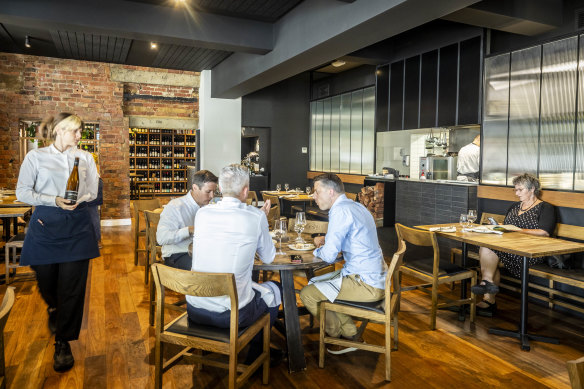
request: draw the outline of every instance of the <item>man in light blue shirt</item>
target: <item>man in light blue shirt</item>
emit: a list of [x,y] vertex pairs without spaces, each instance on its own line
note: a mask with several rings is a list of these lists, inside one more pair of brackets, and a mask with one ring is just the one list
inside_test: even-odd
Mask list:
[[[347,198],[344,193],[344,186],[339,177],[331,173],[325,173],[314,178],[314,199],[321,210],[329,210],[329,222],[326,236],[314,239],[318,247],[313,254],[330,263],[335,262],[340,251],[346,263],[341,270],[319,278],[317,282],[312,282],[301,291],[300,297],[305,306],[318,319],[318,306],[321,301],[338,299],[343,300],[366,302],[380,301],[385,295],[384,287],[387,268],[379,245],[375,223],[371,213],[361,204]],[[357,332],[356,327],[350,316],[333,312],[327,312],[325,329],[329,336],[353,339]],[[356,350],[353,348],[329,348],[329,352],[339,354]]]

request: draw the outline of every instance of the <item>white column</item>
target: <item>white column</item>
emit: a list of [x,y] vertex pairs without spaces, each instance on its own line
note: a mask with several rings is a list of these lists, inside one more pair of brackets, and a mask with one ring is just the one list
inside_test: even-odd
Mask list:
[[218,176],[222,167],[232,163],[241,163],[241,98],[233,99],[225,99],[211,98],[211,70],[206,70],[201,73],[201,79],[199,93],[199,108],[201,169],[209,170]]

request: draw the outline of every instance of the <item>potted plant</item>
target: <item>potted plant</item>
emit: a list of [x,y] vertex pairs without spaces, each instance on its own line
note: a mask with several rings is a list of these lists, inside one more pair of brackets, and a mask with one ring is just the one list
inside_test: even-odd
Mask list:
[[34,149],[38,148],[39,144],[39,142],[36,138],[37,125],[35,123],[31,122],[25,129],[25,134],[28,139],[27,140],[28,146],[28,150]]

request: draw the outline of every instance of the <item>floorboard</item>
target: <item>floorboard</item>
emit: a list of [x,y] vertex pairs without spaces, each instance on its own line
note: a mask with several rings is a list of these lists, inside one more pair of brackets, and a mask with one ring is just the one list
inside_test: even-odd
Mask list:
[[[310,328],[308,316],[300,317],[307,365],[306,371],[289,375],[285,362],[270,370],[270,388],[482,388],[487,387],[570,388],[565,362],[584,356],[584,335],[582,319],[549,310],[542,306],[530,304],[529,316],[530,330],[540,334],[558,336],[562,343],[555,345],[533,342],[531,352],[521,352],[516,340],[489,335],[488,327],[497,326],[514,329],[519,316],[519,299],[515,296],[501,294],[498,299],[499,312],[495,318],[478,317],[475,324],[458,321],[455,313],[443,310],[438,313],[437,330],[429,331],[429,297],[424,292],[412,291],[403,294],[399,316],[399,350],[392,352],[392,383],[384,382],[384,356],[362,351],[341,355],[326,355],[324,370],[318,368],[318,333],[316,328]],[[148,324],[148,288],[144,283],[144,268],[133,264],[132,241],[131,227],[104,227],[102,257],[91,261],[84,319],[79,340],[71,343],[76,360],[74,368],[67,373],[55,373],[52,368],[54,341],[47,327],[47,312],[34,281],[18,281],[11,283],[16,289],[16,303],[5,328],[5,344],[7,388],[152,388],[154,372],[151,353],[154,345],[154,331]],[[226,371],[208,366],[197,372],[187,359],[178,364],[164,375],[164,388],[227,388]],[[363,338],[369,343],[382,344],[384,337],[383,326],[374,324],[368,326]],[[382,229],[381,244],[387,255],[396,242],[390,229]],[[260,375],[255,375],[246,383],[245,388],[263,388]],[[276,331],[272,331],[272,343],[277,347],[285,347],[285,339]],[[299,288],[306,283],[306,279],[299,277],[294,280]],[[443,293],[460,293],[456,289],[452,292],[444,287]],[[6,286],[0,286],[0,293],[4,292]],[[23,267],[19,273],[31,270]]]

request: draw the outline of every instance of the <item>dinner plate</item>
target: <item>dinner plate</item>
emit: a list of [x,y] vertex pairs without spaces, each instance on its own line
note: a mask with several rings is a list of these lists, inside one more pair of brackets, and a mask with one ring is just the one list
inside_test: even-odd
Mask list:
[[304,243],[306,244],[299,243],[295,243],[297,244],[289,244],[288,246],[291,250],[300,251],[307,251],[312,250],[315,248],[314,244],[310,243]]

